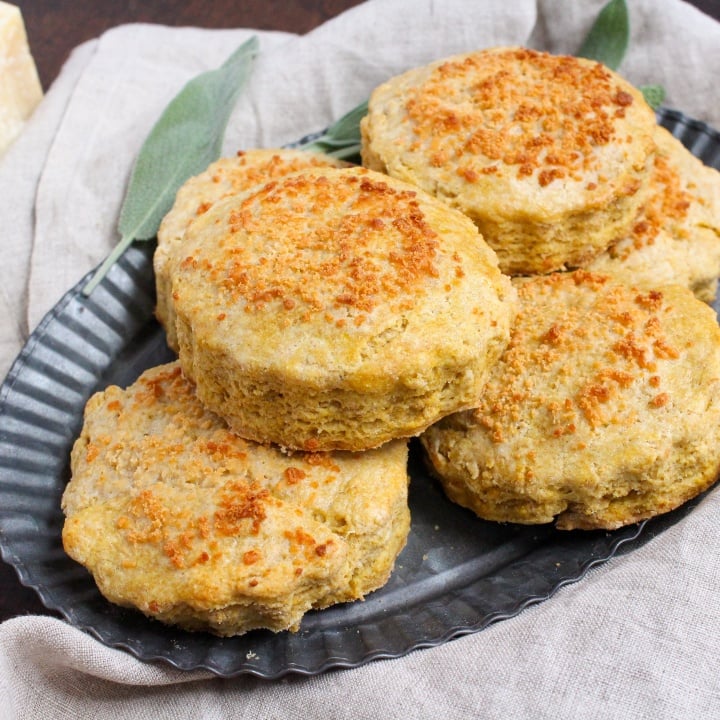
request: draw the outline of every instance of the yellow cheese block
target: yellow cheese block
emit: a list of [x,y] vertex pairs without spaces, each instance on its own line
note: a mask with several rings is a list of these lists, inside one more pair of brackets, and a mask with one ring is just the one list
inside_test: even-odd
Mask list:
[[20,132],[25,122],[42,98],[43,94],[34,60],[29,49],[25,28],[19,7],[0,1],[0,156]]

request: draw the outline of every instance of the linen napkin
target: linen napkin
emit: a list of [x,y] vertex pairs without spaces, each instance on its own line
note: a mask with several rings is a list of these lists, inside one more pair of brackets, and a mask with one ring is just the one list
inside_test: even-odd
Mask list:
[[[545,602],[481,632],[396,659],[308,678],[293,676],[273,682],[244,677],[223,681],[204,671],[180,672],[161,664],[142,663],[51,617],[26,616],[0,624],[0,718],[288,718],[527,717],[628,718],[711,717],[720,715],[720,595],[720,561],[712,543],[720,523],[720,495],[714,491],[685,519],[642,547],[604,565]],[[155,119],[188,78],[220,64],[244,39],[257,34],[262,50],[228,127],[224,148],[227,155],[241,148],[282,145],[320,129],[366,98],[376,85],[403,70],[450,54],[493,45],[525,44],[555,52],[575,52],[605,0],[485,0],[481,2],[414,0],[370,0],[303,36],[246,29],[220,31],[140,25],[118,27],[76,49],[21,137],[0,161],[0,211],[4,239],[0,253],[0,367],[4,375],[29,332],[67,289],[106,255],[117,239],[117,216],[134,157]],[[720,127],[720,26],[681,0],[629,0],[633,36],[621,72],[634,84],[660,83],[668,90],[665,104]]]

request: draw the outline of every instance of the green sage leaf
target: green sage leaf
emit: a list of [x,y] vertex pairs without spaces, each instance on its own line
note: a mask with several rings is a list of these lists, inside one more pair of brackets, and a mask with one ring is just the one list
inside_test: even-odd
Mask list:
[[348,159],[358,155],[360,151],[361,142],[360,131],[360,121],[367,113],[369,102],[365,101],[345,114],[318,137],[308,142],[297,146],[301,149],[314,152],[321,152],[340,159]]
[[666,96],[666,91],[661,85],[653,84],[648,85],[644,85],[639,88],[643,94],[647,103],[655,110],[662,104]]
[[577,56],[599,61],[614,71],[618,69],[625,55],[628,46],[630,33],[629,13],[625,0],[610,0],[600,12],[577,53]]
[[172,206],[177,190],[190,177],[202,171],[220,156],[226,126],[237,99],[249,77],[252,61],[258,50],[258,39],[254,36],[239,47],[219,68],[202,73],[189,81],[168,105],[152,129],[140,150],[133,168],[118,223],[121,240],[83,289],[84,295],[89,295],[116,261],[133,241],[149,240],[155,236],[162,219]]

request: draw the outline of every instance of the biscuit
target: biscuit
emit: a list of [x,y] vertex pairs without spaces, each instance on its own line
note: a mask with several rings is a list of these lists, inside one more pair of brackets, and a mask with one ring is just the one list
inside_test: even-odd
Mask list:
[[421,436],[429,461],[450,499],[470,509],[483,519],[530,524],[555,522],[558,529],[615,529],[674,509],[715,482],[720,466],[720,330],[713,310],[679,285],[640,290],[582,270],[530,278],[519,284],[520,309],[509,346],[490,376],[478,408],[445,418]]
[[544,273],[584,265],[627,233],[646,194],[647,179],[655,150],[653,139],[656,118],[639,91],[615,73],[597,62],[514,47],[488,49],[447,58],[399,75],[375,89],[370,97],[368,113],[361,122],[363,165],[422,187],[472,218],[489,245],[497,252],[501,270],[511,275]]
[[171,272],[181,363],[186,374],[196,383],[198,397],[243,437],[302,450],[361,450],[379,446],[390,439],[415,435],[446,414],[474,405],[490,368],[506,345],[515,304],[515,290],[498,269],[496,257],[466,217],[413,186],[361,168],[304,171],[275,181],[247,195],[220,203],[190,225]]
[[715,299],[718,277],[720,273],[720,172],[710,167],[706,166],[665,129],[660,126],[656,129],[657,153],[651,175],[651,194],[627,237],[617,243],[586,266],[590,271],[611,274],[624,282],[649,285],[676,283],[689,287],[702,301],[711,302]]
[[185,182],[178,192],[173,206],[162,221],[157,234],[157,246],[153,260],[157,293],[156,314],[157,318],[166,331],[168,346],[177,352],[174,311],[170,296],[171,289],[168,268],[169,257],[179,246],[189,224],[196,217],[206,212],[218,201],[230,195],[242,193],[257,185],[281,176],[307,168],[328,166],[343,167],[349,164],[323,154],[290,149],[254,149],[240,152],[234,157],[222,158],[212,164],[203,172]]
[[127,391],[113,386],[93,396],[86,406],[84,426],[71,454],[72,477],[61,500],[66,517],[62,538],[67,553],[91,572],[102,594],[113,603],[136,608],[150,617],[191,630],[207,630],[222,636],[236,635],[258,628],[295,630],[308,610],[357,599],[385,583],[406,540],[410,521],[407,499],[407,444],[400,440],[368,453],[294,454],[240,439],[198,401],[176,362],[148,370]]

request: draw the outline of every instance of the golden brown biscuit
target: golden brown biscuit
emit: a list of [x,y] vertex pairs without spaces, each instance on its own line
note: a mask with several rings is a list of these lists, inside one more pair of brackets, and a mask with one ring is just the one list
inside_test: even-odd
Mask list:
[[554,520],[560,529],[617,528],[673,509],[713,484],[720,468],[720,332],[714,311],[681,286],[667,286],[658,290],[641,290],[611,281],[607,276],[578,271],[531,278],[519,284],[520,309],[508,349],[492,372],[478,408],[446,418],[421,436],[427,454],[449,497],[486,519],[522,523],[548,523]]
[[171,271],[181,362],[187,375],[196,383],[199,399],[222,417],[243,437],[305,450],[360,450],[379,446],[392,438],[416,435],[445,414],[474,405],[488,371],[505,346],[515,305],[513,287],[497,268],[496,257],[466,217],[414,187],[362,168],[332,169],[301,172],[272,182],[252,193],[219,203],[189,227]]
[[586,268],[592,271],[611,274],[624,282],[652,286],[675,283],[688,287],[703,301],[712,302],[715,297],[718,277],[720,273],[720,172],[706,166],[665,129],[658,126],[656,133],[657,152],[650,180],[651,193],[629,235],[591,262]]
[[157,299],[156,316],[166,331],[168,345],[177,352],[174,311],[170,295],[171,290],[168,263],[170,255],[178,248],[188,226],[193,219],[206,212],[218,201],[228,196],[245,192],[254,186],[302,169],[331,166],[344,167],[349,164],[323,154],[291,149],[253,149],[239,152],[236,156],[223,158],[211,164],[206,171],[186,181],[177,193],[173,207],[163,219],[157,234],[158,242],[153,261],[156,281]]
[[293,454],[242,440],[228,430],[226,424],[202,407],[176,362],[148,370],[126,391],[114,386],[92,397],[87,404],[84,427],[72,450],[72,478],[65,491],[63,541],[67,553],[90,570],[103,594],[113,603],[137,608],[147,615],[192,630],[206,629],[220,635],[237,635],[256,628],[296,629],[306,611],[362,597],[386,582],[409,531],[407,496],[407,444],[401,440],[367,453]]
[[566,56],[556,56],[522,48],[494,48],[447,58],[402,74],[379,86],[371,95],[368,114],[361,123],[363,165],[420,186],[469,216],[498,255],[501,269],[510,275],[543,273],[586,263],[628,232],[642,202],[653,157],[655,117],[640,92],[615,73],[597,62]]

